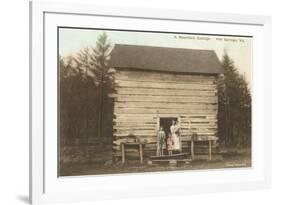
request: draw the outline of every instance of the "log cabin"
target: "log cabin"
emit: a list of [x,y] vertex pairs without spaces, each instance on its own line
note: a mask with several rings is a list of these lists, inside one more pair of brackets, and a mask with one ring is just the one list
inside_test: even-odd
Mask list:
[[181,130],[181,137],[183,149],[186,149],[191,138],[195,132],[200,139],[210,139],[217,140],[217,132],[218,126],[217,122],[218,106],[217,83],[218,77],[223,71],[221,64],[216,54],[213,50],[206,50],[160,47],[116,44],[111,54],[110,66],[116,70],[115,75],[115,93],[108,95],[113,99],[114,109],[113,129],[114,129],[113,143],[114,157],[120,157],[120,143],[129,141],[131,136],[136,136],[137,140],[145,143],[144,156],[151,156],[156,154],[156,137],[159,126],[163,126],[166,133],[169,132],[172,120],[177,120]]

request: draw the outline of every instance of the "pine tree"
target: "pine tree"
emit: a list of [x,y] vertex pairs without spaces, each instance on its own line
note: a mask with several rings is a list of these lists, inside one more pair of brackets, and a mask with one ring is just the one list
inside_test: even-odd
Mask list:
[[[109,107],[110,108],[111,105],[107,96],[110,91],[110,89],[112,89],[114,83],[114,79],[113,77],[114,71],[111,69],[109,67],[110,54],[112,50],[112,46],[109,41],[107,34],[104,31],[99,37],[96,43],[96,47],[94,48],[93,49],[96,71],[97,80],[100,90],[100,99],[99,106],[100,110],[99,117],[99,132],[98,136],[100,137],[104,136],[103,130],[106,130],[103,125],[107,124],[106,119],[104,119],[105,107]],[[106,113],[108,113],[112,110],[106,109]]]

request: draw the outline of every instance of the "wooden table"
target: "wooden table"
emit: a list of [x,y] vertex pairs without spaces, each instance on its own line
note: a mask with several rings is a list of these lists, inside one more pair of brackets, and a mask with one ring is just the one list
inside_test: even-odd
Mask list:
[[191,140],[191,157],[193,161],[194,157],[194,154],[195,156],[194,151],[194,142],[203,142],[201,141],[206,142],[208,142],[209,149],[208,147],[209,152],[208,150],[209,156],[209,160],[212,160],[212,145],[213,141],[216,141],[213,139],[208,139],[206,140]]
[[122,163],[125,163],[126,156],[125,155],[126,151],[126,147],[133,146],[137,146],[139,151],[139,156],[141,165],[143,162],[143,148],[144,143],[140,142],[126,142],[124,143],[119,144],[121,145]]

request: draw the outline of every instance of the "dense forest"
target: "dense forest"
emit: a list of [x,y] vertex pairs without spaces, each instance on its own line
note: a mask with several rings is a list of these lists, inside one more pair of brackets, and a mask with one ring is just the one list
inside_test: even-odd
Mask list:
[[222,145],[238,148],[245,147],[249,147],[251,144],[251,96],[248,84],[244,76],[240,74],[235,66],[234,62],[229,56],[226,51],[222,59],[222,64],[224,71],[224,75],[219,77],[218,88],[219,103],[218,124],[219,129],[218,132],[219,138]]
[[112,141],[112,102],[107,96],[108,93],[112,91],[114,80],[114,69],[110,69],[108,64],[112,47],[105,32],[97,40],[95,47],[87,47],[82,49],[77,53],[71,56],[65,57],[59,59],[59,68],[60,80],[59,84],[60,108],[60,140],[61,146],[68,146],[92,144],[98,142]]

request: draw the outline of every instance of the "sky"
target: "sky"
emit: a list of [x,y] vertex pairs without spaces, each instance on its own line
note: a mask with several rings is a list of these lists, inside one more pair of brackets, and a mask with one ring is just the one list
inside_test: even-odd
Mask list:
[[233,60],[236,68],[237,68],[240,74],[244,75],[246,80],[249,83],[250,91],[252,86],[252,37],[226,36],[204,35],[192,34],[160,33],[128,31],[120,31],[102,30],[88,29],[66,28],[59,28],[59,53],[63,58],[74,54],[84,47],[88,47],[95,46],[98,36],[104,32],[108,33],[109,41],[113,44],[124,44],[141,45],[165,47],[196,49],[201,49],[214,50],[220,60],[221,60],[225,50]]

